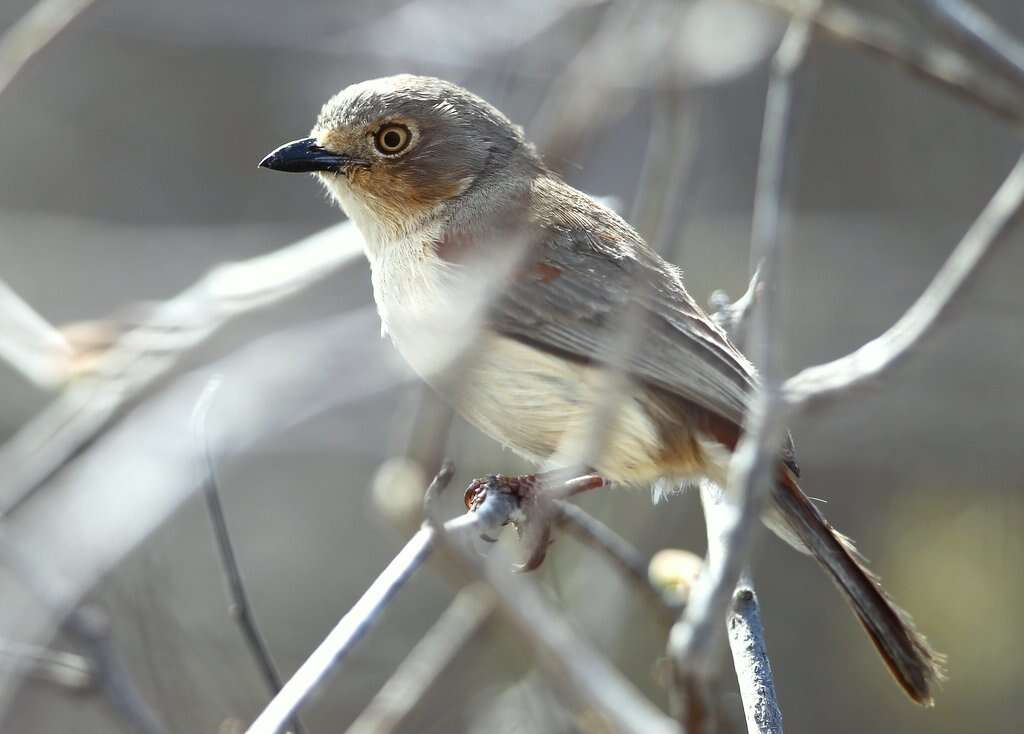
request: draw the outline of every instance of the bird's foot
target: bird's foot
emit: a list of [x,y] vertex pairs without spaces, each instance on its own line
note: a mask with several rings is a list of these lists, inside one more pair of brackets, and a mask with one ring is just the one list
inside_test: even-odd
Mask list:
[[597,474],[588,474],[566,480],[564,472],[546,472],[548,473],[511,476],[497,474],[473,480],[466,489],[464,500],[467,510],[472,512],[478,509],[491,492],[505,493],[515,498],[519,511],[510,520],[529,550],[529,557],[515,569],[523,573],[534,570],[543,563],[551,538],[551,526],[556,513],[554,501],[586,491],[606,486],[608,482]]

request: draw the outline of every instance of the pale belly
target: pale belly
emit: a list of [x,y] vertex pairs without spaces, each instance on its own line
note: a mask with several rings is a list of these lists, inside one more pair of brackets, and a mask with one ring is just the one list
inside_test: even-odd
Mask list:
[[[662,478],[680,482],[706,477],[721,482],[729,456],[723,448],[698,436],[688,441],[689,426],[682,422],[673,427],[673,446],[687,446],[686,450],[669,450],[660,428],[651,416],[649,406],[652,396],[641,388],[627,384],[612,406],[608,406],[609,377],[603,370],[574,363],[502,336],[489,336],[473,347],[463,368],[451,380],[428,379],[444,393],[467,420],[488,435],[538,465],[547,468],[588,466],[614,482],[646,486]],[[606,427],[595,433],[599,422]]]

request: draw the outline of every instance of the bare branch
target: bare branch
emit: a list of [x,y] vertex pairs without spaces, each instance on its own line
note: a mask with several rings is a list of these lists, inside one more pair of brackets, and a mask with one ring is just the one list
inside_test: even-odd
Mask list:
[[971,4],[962,0],[916,0],[920,6],[940,23],[951,36],[985,63],[1019,88],[1024,89],[1024,48],[1018,40],[1005,31],[986,14]]
[[25,302],[4,282],[0,280],[0,356],[23,375],[40,387],[49,389],[59,385],[67,376],[66,366],[72,358],[72,348],[64,336]]
[[85,646],[93,663],[100,688],[113,708],[132,729],[139,734],[166,734],[166,729],[135,687],[132,676],[116,653],[112,642],[110,622],[105,613],[95,607],[88,606],[75,609],[65,621],[65,629]]
[[[260,631],[254,616],[235,553],[219,493],[216,471],[206,430],[209,411],[222,380],[215,376],[207,385],[196,404],[193,414],[193,431],[202,446],[206,480],[203,484],[203,491],[219,557],[226,580],[230,599],[229,613],[238,623],[247,646],[271,694],[276,694],[282,687],[281,677],[274,663],[268,646]],[[294,734],[303,734],[304,729],[297,715],[290,721],[290,728]]]
[[1024,197],[1024,156],[1022,156],[924,292],[897,322],[887,331],[850,354],[827,363],[806,368],[785,382],[783,393],[784,401],[791,406],[805,408],[818,407],[878,377],[908,356],[912,349],[941,324],[949,323],[953,312],[966,296],[967,286],[984,262],[1009,241],[1008,235],[1020,221]]
[[[828,2],[813,16],[816,29],[836,42],[856,48],[895,64],[920,80],[928,82],[1017,126],[1024,124],[1024,109],[1019,92],[994,83],[990,75],[979,69],[961,54],[938,44],[921,44],[909,38],[899,27],[884,19],[859,10],[855,11],[838,2]],[[796,0],[755,0],[759,2],[791,14],[799,12],[800,3]]]
[[10,27],[0,40],[0,95],[4,91],[28,61],[92,4],[94,0],[40,0],[29,11]]
[[644,594],[658,615],[670,625],[679,612],[679,605],[675,599],[651,582],[648,572],[648,562],[635,547],[604,524],[577,506],[566,501],[555,501],[556,520],[569,532],[582,542],[598,551],[612,562],[618,570]]
[[774,682],[756,595],[752,587],[741,583],[733,594],[732,605],[728,621],[728,636],[746,718],[748,734],[783,734],[782,715],[775,695]]
[[[276,734],[317,686],[334,670],[356,643],[376,621],[396,593],[423,564],[432,552],[439,531],[429,522],[423,525],[303,664],[248,729],[248,734]],[[484,533],[506,523],[515,506],[512,500],[507,497],[487,504],[477,512],[457,517],[444,525],[444,533]]]
[[91,373],[72,382],[56,401],[22,428],[0,450],[0,474],[4,479],[0,494],[0,518],[7,515],[76,454],[79,449],[102,433],[129,403],[168,374],[184,354],[201,343],[232,318],[291,296],[335,271],[361,254],[362,240],[354,226],[346,221],[265,256],[217,267],[179,295],[153,307],[145,320],[124,331],[108,351],[96,360]]
[[[502,614],[533,648],[536,659],[551,681],[586,710],[601,717],[613,731],[638,734],[678,734],[678,728],[626,680],[587,642],[579,636],[568,622],[548,604],[534,582],[522,574],[510,575],[508,559],[498,549],[487,562],[482,564],[465,548],[449,541],[446,533],[439,536],[449,557],[468,573],[489,587]],[[514,498],[509,492],[489,491],[482,499],[481,511],[497,498]],[[564,488],[549,488],[553,496],[567,493]],[[518,509],[518,502],[511,502],[512,509]]]
[[27,676],[79,693],[94,690],[97,684],[95,666],[88,658],[69,652],[56,650],[36,645],[0,640],[0,671],[10,671],[23,672]]
[[775,56],[767,98],[756,190],[751,249],[753,262],[760,264],[764,289],[754,311],[751,352],[762,371],[761,386],[752,399],[744,433],[729,465],[728,488],[734,508],[723,504],[719,552],[714,552],[716,539],[709,524],[709,559],[691,594],[687,608],[670,633],[668,649],[674,667],[673,712],[690,734],[715,730],[714,707],[710,691],[715,675],[720,625],[753,544],[761,504],[760,499],[774,477],[776,457],[784,432],[784,417],[777,398],[779,334],[776,279],[781,257],[779,227],[782,205],[782,177],[792,118],[793,78],[805,56],[810,39],[810,19],[802,14],[793,19]]
[[397,728],[426,693],[432,684],[457,655],[478,633],[493,612],[494,604],[488,591],[477,584],[463,588],[435,624],[417,644],[348,730],[347,734],[389,734]]

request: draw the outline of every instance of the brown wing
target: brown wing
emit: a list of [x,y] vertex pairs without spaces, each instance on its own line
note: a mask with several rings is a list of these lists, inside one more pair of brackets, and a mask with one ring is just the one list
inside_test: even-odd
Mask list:
[[535,185],[532,212],[536,218],[532,268],[496,302],[491,317],[493,327],[503,334],[570,359],[591,362],[607,351],[631,298],[643,308],[642,332],[628,361],[628,370],[635,379],[677,395],[736,425],[741,426],[749,394],[757,382],[753,368],[685,290],[679,270],[650,250],[633,229],[615,214],[560,181],[542,178]]

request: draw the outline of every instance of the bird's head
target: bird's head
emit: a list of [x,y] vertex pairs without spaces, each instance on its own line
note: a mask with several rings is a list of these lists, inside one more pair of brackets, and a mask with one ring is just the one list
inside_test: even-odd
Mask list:
[[357,83],[341,91],[324,105],[309,137],[283,145],[265,157],[259,165],[277,171],[315,173],[364,233],[370,228],[396,237],[441,205],[464,194],[483,175],[502,171],[511,164],[540,165],[532,146],[525,141],[522,130],[489,103],[454,84],[439,79],[409,75],[400,75]]

